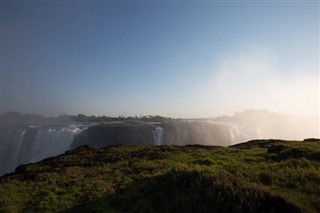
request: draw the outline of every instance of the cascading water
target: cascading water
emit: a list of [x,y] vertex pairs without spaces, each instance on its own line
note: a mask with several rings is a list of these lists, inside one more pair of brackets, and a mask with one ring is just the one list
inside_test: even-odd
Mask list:
[[157,126],[153,129],[153,133],[155,145],[161,145],[162,143],[164,128],[161,126]]
[[12,172],[18,165],[33,162],[39,161],[45,158],[55,156],[61,154],[70,149],[70,146],[73,141],[74,136],[85,129],[79,126],[69,125],[71,126],[57,127],[36,127],[30,126],[29,128],[17,129],[1,129],[1,150],[0,175],[8,172]]
[[[12,145],[14,146],[10,146],[12,150],[10,158],[9,165],[17,165],[18,161],[17,162],[17,157],[15,156],[17,156],[19,152],[19,148],[20,148],[23,141],[23,138],[27,130],[23,129],[22,130],[18,130],[17,133],[17,138],[15,138],[14,142],[16,142],[16,143]],[[18,148],[15,148],[16,147]]]
[[[257,138],[256,134],[253,134],[250,127],[243,123],[226,121],[205,120],[204,120],[201,122],[203,122],[215,125],[216,125],[217,128],[218,126],[226,128],[227,133],[225,137],[227,137],[224,139],[230,142],[229,146],[230,145],[247,141],[252,139],[256,139]],[[223,129],[219,130],[222,131],[222,130]]]
[[244,132],[239,126],[235,125],[229,125],[229,129],[231,141],[232,144],[234,144],[246,141],[250,139],[250,138],[247,133]]
[[20,129],[16,130],[9,130],[5,136],[4,139],[4,143],[2,143],[1,150],[1,168],[9,168],[18,163],[17,157],[19,153],[19,148],[20,148],[23,141],[23,138],[27,130],[25,129]]
[[54,156],[62,153],[68,150],[69,150],[71,144],[73,140],[74,135],[75,135],[80,132],[80,128],[73,128],[67,127],[69,128],[42,128],[38,129],[37,135],[36,135],[33,148],[32,151],[32,157],[29,162],[35,162],[43,159],[50,156]]

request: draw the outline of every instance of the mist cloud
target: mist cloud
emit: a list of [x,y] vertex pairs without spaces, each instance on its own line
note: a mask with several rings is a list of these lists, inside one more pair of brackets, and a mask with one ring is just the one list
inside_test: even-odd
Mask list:
[[216,68],[216,70],[209,83],[209,86],[203,94],[205,95],[206,104],[214,109],[217,109],[218,113],[231,113],[238,110],[241,111],[247,109],[267,109],[271,111],[284,114],[299,115],[310,115],[319,117],[319,75],[316,66],[301,63],[301,65],[293,70],[287,70],[283,62],[279,61],[275,52],[270,49],[262,47],[256,47],[231,54],[220,61]]

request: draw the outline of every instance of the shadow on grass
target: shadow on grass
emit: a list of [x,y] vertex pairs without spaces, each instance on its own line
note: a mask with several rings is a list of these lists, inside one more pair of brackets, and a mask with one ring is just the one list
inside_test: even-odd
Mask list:
[[239,181],[224,174],[207,174],[204,172],[197,171],[175,170],[175,169],[163,175],[137,181],[113,194],[91,201],[85,203],[67,211],[68,212],[179,212],[183,213],[194,212],[215,212],[219,213],[230,212],[301,212],[301,210],[281,197],[269,193],[258,188],[242,184]]

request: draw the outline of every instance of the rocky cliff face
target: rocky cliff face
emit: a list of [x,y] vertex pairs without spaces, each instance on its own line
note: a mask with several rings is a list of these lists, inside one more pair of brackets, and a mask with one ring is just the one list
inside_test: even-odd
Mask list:
[[93,126],[75,136],[74,141],[71,146],[71,150],[82,145],[89,145],[99,147],[118,144],[135,144],[178,145],[196,144],[228,146],[232,143],[231,130],[229,126],[212,124],[203,122],[172,122],[168,123],[155,125],[143,124],[132,125],[128,124],[102,125]]
[[101,125],[93,126],[82,132],[74,137],[74,141],[71,145],[71,149],[77,148],[82,145],[89,145],[99,147],[118,144],[154,144],[153,126],[147,125],[135,125],[117,124],[115,125]]

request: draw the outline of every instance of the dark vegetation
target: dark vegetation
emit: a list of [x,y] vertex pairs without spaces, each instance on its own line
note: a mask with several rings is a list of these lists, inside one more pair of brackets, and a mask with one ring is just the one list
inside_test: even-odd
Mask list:
[[3,176],[0,180],[0,212],[320,212],[320,140],[315,140],[295,141],[265,140],[253,141],[228,147],[192,145],[186,146],[121,145],[102,148],[83,146],[54,158],[48,158],[38,163],[19,166],[14,173]]
[[147,116],[120,116],[116,117],[104,116],[88,116],[81,114],[79,114],[75,116],[73,115],[63,115],[58,118],[63,119],[70,120],[80,122],[103,122],[122,121],[133,121],[152,122],[163,122],[171,119],[169,118],[163,117],[158,115],[152,116],[151,115]]

